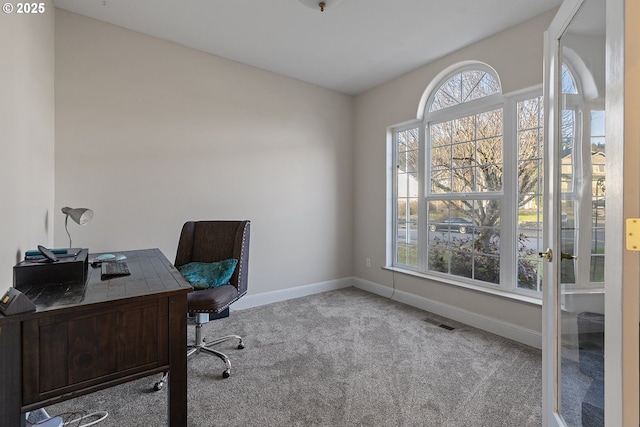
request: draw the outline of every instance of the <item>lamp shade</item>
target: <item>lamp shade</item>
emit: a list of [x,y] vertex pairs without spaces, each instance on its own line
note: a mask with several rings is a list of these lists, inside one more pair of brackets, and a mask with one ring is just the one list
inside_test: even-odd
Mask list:
[[69,217],[75,222],[80,225],[84,225],[90,221],[93,216],[93,212],[91,209],[83,208],[76,208],[64,207],[61,212]]

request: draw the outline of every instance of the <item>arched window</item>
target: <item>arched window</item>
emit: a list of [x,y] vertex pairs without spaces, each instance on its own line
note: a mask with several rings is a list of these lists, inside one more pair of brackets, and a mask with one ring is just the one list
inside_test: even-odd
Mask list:
[[456,284],[491,288],[495,291],[537,295],[540,289],[539,263],[536,257],[541,245],[542,173],[542,108],[541,87],[509,98],[503,95],[499,76],[490,66],[480,63],[467,63],[444,72],[430,84],[421,101],[424,110],[418,112],[419,120],[392,129],[395,172],[394,177],[392,267],[411,271]]
[[428,165],[426,171],[427,187],[427,270],[496,284],[500,283],[500,268],[499,227],[501,215],[503,176],[503,103],[498,77],[488,71],[477,69],[468,69],[457,72],[445,80],[434,93],[425,116]]
[[577,85],[574,76],[566,65],[567,64],[563,64],[561,72],[561,79],[562,93],[567,94],[577,94],[578,92]]
[[[499,75],[486,64],[465,62],[458,67],[445,70],[431,82],[420,101],[418,119],[390,129],[393,159],[393,181],[391,234],[393,238],[389,248],[390,267],[455,284],[483,289],[490,288],[492,292],[540,297],[542,266],[537,254],[543,251],[544,158],[542,89],[538,88],[512,95],[503,95]],[[562,66],[561,82],[564,99],[560,128],[562,139],[560,172],[562,239],[563,251],[576,254],[582,259],[590,259],[591,263],[581,263],[579,272],[567,268],[563,273],[563,283],[568,286],[603,287],[604,267],[605,162],[604,101],[587,67],[578,60]]]
[[486,71],[478,70],[470,70],[461,72],[455,74],[446,80],[435,93],[428,109],[430,113],[432,112],[457,105],[494,94],[501,93],[500,85],[495,76]]

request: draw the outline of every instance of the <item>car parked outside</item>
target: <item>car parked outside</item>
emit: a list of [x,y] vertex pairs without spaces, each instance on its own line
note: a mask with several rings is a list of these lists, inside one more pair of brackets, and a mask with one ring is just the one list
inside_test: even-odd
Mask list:
[[473,231],[475,227],[475,223],[469,219],[458,217],[452,217],[443,220],[443,221],[430,224],[429,228],[431,232],[440,231],[451,231],[458,232],[462,234],[469,233]]

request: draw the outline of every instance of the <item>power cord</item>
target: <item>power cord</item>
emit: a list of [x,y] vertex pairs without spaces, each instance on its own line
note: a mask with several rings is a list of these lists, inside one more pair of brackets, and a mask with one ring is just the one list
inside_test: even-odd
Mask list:
[[87,423],[78,425],[77,427],[86,427],[94,425],[102,421],[108,417],[108,412],[104,411],[98,411],[87,414],[84,414],[77,418],[69,421],[64,422],[63,426],[65,426],[88,419],[94,417],[100,417],[95,420]]
[[[94,417],[100,417],[84,424],[80,424],[75,427],[88,427],[96,424],[102,421],[108,417],[108,413],[105,411],[98,411],[86,414],[82,412],[69,412],[60,414],[52,418],[49,415],[44,408],[41,408],[36,411],[32,411],[35,419],[39,421],[31,421],[28,412],[26,423],[30,426],[37,426],[46,427],[50,425],[63,426],[67,426],[74,423],[78,423]],[[64,417],[81,415],[78,417],[68,421],[63,421]],[[57,420],[57,423],[52,424],[52,420]]]
[[396,289],[396,273],[395,269],[392,269],[392,293],[389,299],[393,299]]

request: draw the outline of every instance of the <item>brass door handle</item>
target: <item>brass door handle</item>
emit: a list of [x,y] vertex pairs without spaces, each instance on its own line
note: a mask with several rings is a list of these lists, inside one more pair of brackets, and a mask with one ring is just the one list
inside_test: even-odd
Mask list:
[[577,256],[567,253],[561,252],[561,259],[563,259],[574,260],[578,258]]
[[553,257],[552,249],[548,248],[543,252],[539,252],[539,257],[542,258],[546,259],[549,262],[551,262]]

